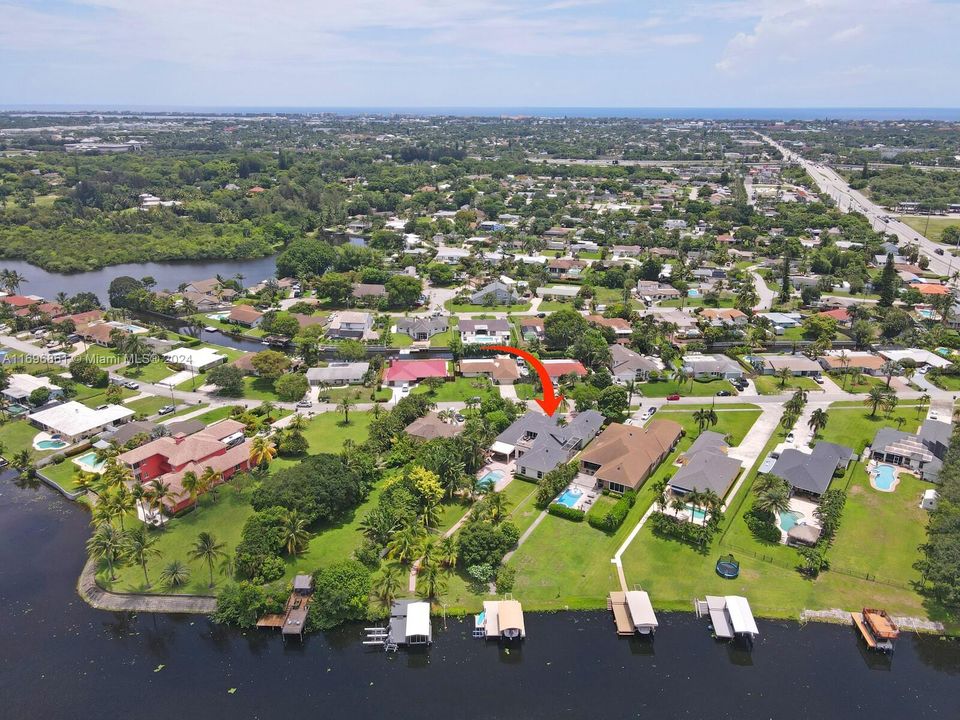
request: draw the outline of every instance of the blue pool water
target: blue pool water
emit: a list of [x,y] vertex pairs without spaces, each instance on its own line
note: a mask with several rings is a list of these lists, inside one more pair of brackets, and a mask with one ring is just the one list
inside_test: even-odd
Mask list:
[[695,508],[692,504],[688,504],[686,507],[690,513],[693,520],[700,522],[705,521],[706,517],[706,511],[701,508]]
[[213,313],[207,316],[209,319],[222,321],[229,317],[230,313],[228,312],[219,312]]
[[504,477],[504,472],[500,470],[492,470],[488,472],[477,481],[476,485],[478,489],[488,489],[495,486],[496,482]]
[[917,310],[917,314],[921,316],[922,318],[927,319],[933,319],[935,315],[934,311],[931,309],[922,308]]
[[67,447],[68,443],[61,440],[40,440],[36,445],[38,449],[46,450],[57,449]]
[[687,290],[688,297],[695,298],[695,297],[699,297],[700,293],[699,289],[693,288],[692,288]]
[[896,479],[896,474],[893,466],[886,464],[880,464],[875,468],[873,478],[873,483],[878,489],[890,491]]
[[780,522],[780,527],[786,532],[793,528],[797,523],[801,516],[800,513],[792,511],[784,511],[779,514]]
[[97,453],[92,451],[74,459],[74,463],[82,463],[95,469],[98,470],[105,464],[105,460],[97,460]]
[[583,494],[581,490],[568,488],[559,496],[556,502],[571,508],[575,506],[577,502]]

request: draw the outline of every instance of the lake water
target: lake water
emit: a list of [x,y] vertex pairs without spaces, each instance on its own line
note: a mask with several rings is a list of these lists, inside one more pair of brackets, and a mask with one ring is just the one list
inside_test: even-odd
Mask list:
[[151,275],[157,282],[157,289],[176,290],[181,283],[211,278],[218,274],[225,278],[233,278],[238,272],[245,276],[244,285],[249,286],[275,276],[275,255],[249,260],[190,261],[159,263],[137,263],[117,265],[93,271],[68,274],[52,273],[20,260],[0,259],[0,269],[16,270],[28,278],[19,291],[29,295],[39,295],[51,299],[60,291],[73,295],[80,292],[94,292],[106,306],[110,282],[116,277],[126,275],[139,279]]
[[904,634],[892,659],[867,653],[848,627],[760,621],[761,638],[751,654],[711,640],[706,624],[689,613],[662,614],[656,643],[618,639],[608,612],[527,614],[528,640],[510,652],[471,637],[469,622],[435,620],[435,643],[430,653],[389,655],[362,647],[362,627],[352,626],[284,646],[278,634],[268,631],[242,631],[216,626],[203,617],[140,615],[94,611],[75,595],[75,582],[84,560],[83,543],[88,533],[86,512],[44,488],[19,488],[8,475],[0,480],[0,718],[177,718],[384,718],[732,718],[745,719],[955,718],[960,700],[960,643]]

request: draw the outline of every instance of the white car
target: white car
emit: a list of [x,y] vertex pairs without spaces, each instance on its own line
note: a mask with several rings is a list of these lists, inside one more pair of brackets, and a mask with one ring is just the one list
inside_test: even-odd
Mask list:
[[793,443],[795,440],[795,436],[793,432],[791,432],[787,434],[786,438],[786,442],[789,443]]
[[937,412],[935,411],[931,411],[928,415],[928,419],[933,420],[939,420],[939,416]]
[[409,384],[405,383],[401,386],[401,394],[404,395],[409,394],[410,390],[410,388]]

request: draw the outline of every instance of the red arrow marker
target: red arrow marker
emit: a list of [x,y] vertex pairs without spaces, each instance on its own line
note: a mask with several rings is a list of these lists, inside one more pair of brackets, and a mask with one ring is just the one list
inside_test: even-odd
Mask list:
[[536,371],[540,380],[544,395],[543,399],[534,398],[548,416],[552,416],[556,411],[564,398],[562,395],[555,396],[552,380],[543,364],[534,356],[530,353],[515,347],[495,345],[486,347],[487,350],[502,352],[518,356],[531,365]]

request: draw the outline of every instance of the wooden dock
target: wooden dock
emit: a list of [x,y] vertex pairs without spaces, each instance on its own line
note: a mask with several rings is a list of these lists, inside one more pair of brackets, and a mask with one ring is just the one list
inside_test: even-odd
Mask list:
[[853,612],[851,615],[853,622],[863,637],[869,648],[874,650],[877,648],[877,644],[872,634],[867,627],[862,614],[858,612]]
[[631,636],[635,634],[635,629],[629,614],[626,599],[625,593],[621,591],[611,591],[608,596],[607,605],[608,609],[612,611],[614,618],[616,628],[618,636]]

